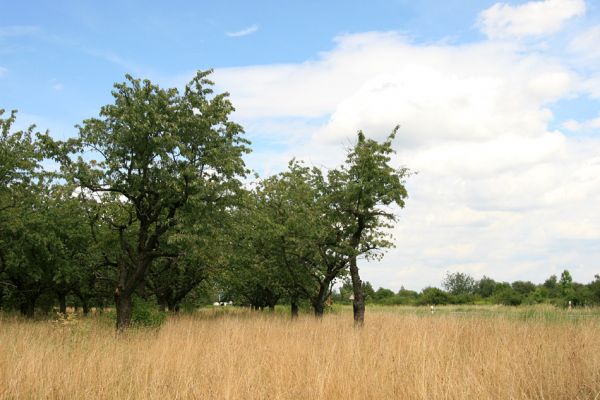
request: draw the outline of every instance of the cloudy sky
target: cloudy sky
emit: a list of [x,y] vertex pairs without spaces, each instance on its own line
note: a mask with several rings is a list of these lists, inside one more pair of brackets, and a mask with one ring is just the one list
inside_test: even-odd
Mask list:
[[19,110],[19,124],[36,123],[60,139],[77,134],[72,125],[98,113],[99,107],[111,101],[111,85],[128,73],[170,86],[182,86],[199,69],[215,68],[213,79],[221,90],[230,92],[236,109],[235,119],[244,125],[255,150],[247,158],[248,165],[263,176],[281,170],[292,156],[325,168],[337,166],[359,128],[373,138],[382,139],[399,123],[395,163],[419,172],[408,180],[409,199],[395,230],[397,246],[379,263],[361,263],[361,274],[375,286],[417,288],[439,284],[446,271],[463,271],[478,278],[485,274],[499,280],[531,280],[537,283],[568,268],[577,281],[587,282],[600,272],[600,0],[488,1],[432,0],[318,1],[232,1],[201,5],[197,2],[53,1],[4,3],[0,17],[0,108]]

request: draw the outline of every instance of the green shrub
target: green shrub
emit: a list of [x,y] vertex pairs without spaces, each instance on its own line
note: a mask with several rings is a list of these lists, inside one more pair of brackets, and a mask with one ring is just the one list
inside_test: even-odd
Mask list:
[[499,304],[510,306],[516,306],[522,304],[522,297],[511,288],[509,287],[499,289],[494,295],[495,301],[498,305]]
[[166,316],[165,312],[159,310],[157,302],[152,299],[146,300],[134,295],[133,302],[132,316],[131,321],[133,326],[140,327],[159,327],[164,321]]

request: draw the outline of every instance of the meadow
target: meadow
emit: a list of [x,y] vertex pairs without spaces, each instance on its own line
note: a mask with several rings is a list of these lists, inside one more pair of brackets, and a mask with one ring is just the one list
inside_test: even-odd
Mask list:
[[253,312],[243,309],[203,309],[194,313],[172,316],[158,329],[133,329],[116,336],[111,320],[105,316],[82,317],[74,315],[66,319],[34,321],[0,313],[0,398],[5,399],[168,399],[548,399],[600,399],[600,313],[596,308],[568,311],[549,307],[457,306],[438,308],[434,314],[424,307],[372,307],[367,309],[366,324],[362,329],[353,328],[351,310],[342,307],[318,320],[307,314],[292,322],[284,313]]

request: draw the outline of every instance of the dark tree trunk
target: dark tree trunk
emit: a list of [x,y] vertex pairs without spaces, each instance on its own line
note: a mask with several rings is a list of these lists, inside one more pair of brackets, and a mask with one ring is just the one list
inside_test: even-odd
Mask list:
[[273,312],[275,311],[275,305],[271,304],[268,305],[270,311]]
[[84,296],[80,291],[75,291],[75,295],[77,296],[80,301],[82,308],[83,313],[86,317],[89,313],[90,308],[89,305],[89,300],[88,296]]
[[64,293],[58,293],[57,295],[59,302],[59,312],[62,314],[66,314],[67,310],[66,298],[66,294]]
[[83,301],[82,302],[82,307],[83,313],[86,317],[89,313],[89,305],[87,301],[87,300]]
[[323,316],[324,312],[324,302],[315,302],[317,303],[313,303],[313,305],[314,313],[315,317],[320,318]]
[[296,298],[292,298],[291,303],[291,318],[293,319],[297,319],[299,315],[299,311],[298,302]]
[[28,318],[32,318],[34,317],[35,309],[35,305],[36,299],[34,298],[27,298],[21,303],[20,307],[20,311],[22,315]]
[[118,287],[115,291],[115,300],[117,317],[116,326],[117,331],[121,332],[130,326],[131,322],[132,308],[132,293],[127,292],[120,290]]
[[320,284],[318,295],[314,298],[313,298],[311,302],[314,310],[314,315],[318,318],[322,317],[324,313],[325,303],[327,296],[329,292],[331,281],[334,279],[325,278]]
[[350,272],[352,280],[354,298],[353,303],[353,310],[354,322],[355,326],[360,327],[364,324],[364,320],[365,308],[363,290],[362,286],[362,282],[359,275],[359,271],[357,265],[357,259],[355,255],[350,258]]

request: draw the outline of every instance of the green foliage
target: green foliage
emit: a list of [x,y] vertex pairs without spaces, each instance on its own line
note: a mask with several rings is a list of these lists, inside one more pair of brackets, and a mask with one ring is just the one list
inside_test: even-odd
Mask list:
[[486,276],[484,276],[476,283],[475,292],[476,294],[483,298],[488,298],[492,295],[494,291],[496,286],[496,281]]
[[427,287],[422,290],[418,300],[418,304],[425,305],[435,305],[448,304],[450,300],[450,296],[447,293],[440,289],[435,287]]
[[163,323],[166,317],[165,312],[159,310],[156,300],[154,299],[145,300],[138,296],[133,296],[133,303],[131,319],[132,326],[139,327],[157,328]]
[[506,285],[498,285],[497,289],[494,293],[494,298],[496,303],[511,306],[516,306],[521,304],[523,300],[521,296],[509,285],[505,284]]
[[465,298],[466,295],[474,294],[476,287],[476,283],[474,279],[469,275],[465,273],[457,272],[453,273],[447,272],[445,277],[442,283],[442,285],[446,291],[452,295],[457,296],[463,296],[460,298]]

